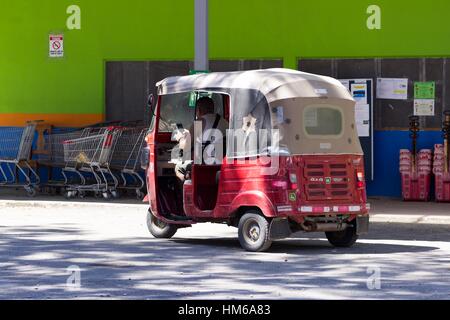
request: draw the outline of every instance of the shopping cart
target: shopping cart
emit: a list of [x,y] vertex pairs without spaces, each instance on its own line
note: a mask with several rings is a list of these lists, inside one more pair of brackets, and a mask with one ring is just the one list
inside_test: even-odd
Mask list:
[[29,196],[34,197],[36,194],[36,187],[40,182],[40,178],[30,164],[31,159],[31,149],[35,135],[36,123],[28,123],[26,127],[22,128],[3,128],[0,132],[0,187],[24,188]]
[[119,184],[117,185],[117,189],[134,190],[138,199],[143,199],[144,195],[142,191],[145,186],[145,181],[141,174],[141,167],[140,162],[143,149],[145,145],[145,140],[144,140],[147,130],[143,128],[123,128],[118,135],[114,148],[111,159],[110,167],[113,173],[120,175]]
[[91,183],[87,182],[80,184],[71,184],[67,187],[65,196],[70,199],[77,196],[84,197],[87,192],[93,192],[98,197],[102,196],[106,199],[117,196],[116,188],[119,183],[118,180],[110,170],[110,162],[114,146],[120,131],[114,127],[104,128],[90,129],[88,135],[80,138],[67,140],[63,142],[65,166],[64,170],[75,170],[86,174],[90,174],[95,180]]
[[[38,157],[37,161],[40,166],[44,166],[48,168],[48,180],[45,184],[41,184],[41,188],[58,189],[64,188],[70,184],[85,184],[86,180],[84,175],[78,170],[75,165],[71,166],[66,163],[64,156],[64,142],[70,140],[88,136],[90,131],[90,128],[80,129],[76,129],[61,129],[54,131],[49,134],[44,136],[44,147]],[[60,169],[63,180],[53,179],[53,169]],[[70,181],[74,179],[76,181]]]

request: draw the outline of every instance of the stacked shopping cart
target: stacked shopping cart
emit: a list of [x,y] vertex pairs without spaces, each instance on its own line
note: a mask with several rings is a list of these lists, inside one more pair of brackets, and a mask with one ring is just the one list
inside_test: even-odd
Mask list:
[[29,196],[35,196],[36,192],[36,189],[40,182],[39,176],[33,168],[31,164],[31,150],[35,134],[36,123],[29,123],[25,128],[3,128],[0,132],[0,187],[24,188],[27,192]]
[[134,190],[138,199],[142,199],[145,195],[142,191],[145,185],[145,181],[141,173],[141,155],[145,146],[145,140],[144,140],[147,130],[143,128],[122,128],[118,134],[114,146],[114,150],[112,154],[110,168],[115,175],[119,177],[116,188],[120,190]]
[[144,138],[146,130],[142,128],[113,127],[99,128],[90,130],[86,135],[79,138],[64,141],[64,158],[66,165],[64,170],[71,171],[77,171],[86,178],[79,184],[71,184],[66,187],[66,197],[84,197],[87,192],[93,192],[96,197],[103,197],[107,199],[119,197],[119,190],[126,189],[133,189],[138,197],[142,198],[143,194],[142,190],[145,186],[145,182],[140,171],[140,156],[144,146]]
[[[144,139],[147,129],[141,126],[137,127],[135,122],[129,123],[99,124],[84,128],[70,129],[54,129],[47,132],[38,134],[38,141],[43,143],[32,160],[32,147],[36,132],[37,122],[30,122],[25,128],[3,128],[0,132],[0,187],[24,188],[30,196],[34,196],[39,186],[43,190],[62,190],[66,198],[83,197],[89,194],[108,199],[119,197],[119,191],[133,190],[138,198],[142,199],[144,195],[145,181],[140,163],[142,153],[145,143]],[[42,184],[39,177],[40,168],[48,167],[48,179]],[[61,179],[53,179],[54,171],[61,174]]]
[[[75,168],[70,168],[65,161],[64,152],[64,141],[80,138],[89,134],[90,129],[60,129],[45,135],[43,138],[44,140],[44,147],[38,156],[38,161],[39,165],[49,168],[48,176],[48,180],[45,184],[41,184],[41,188],[45,188],[50,192],[50,190],[55,189],[61,190],[70,184],[77,181],[81,184],[85,184],[85,177]],[[61,172],[63,180],[53,179],[55,169]]]

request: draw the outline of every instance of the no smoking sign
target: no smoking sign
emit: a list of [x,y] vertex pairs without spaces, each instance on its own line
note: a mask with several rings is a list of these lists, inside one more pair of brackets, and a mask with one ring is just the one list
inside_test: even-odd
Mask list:
[[64,56],[64,39],[63,35],[50,35],[49,38],[49,56],[52,58],[60,58]]

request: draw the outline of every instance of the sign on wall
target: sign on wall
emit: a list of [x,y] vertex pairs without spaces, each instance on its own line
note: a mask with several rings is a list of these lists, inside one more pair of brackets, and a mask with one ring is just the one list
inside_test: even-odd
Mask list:
[[367,172],[367,176],[372,180],[374,179],[374,168],[373,164],[374,160],[373,137],[373,79],[344,79],[340,81],[349,91],[356,102],[355,111],[355,124],[364,154],[365,167]]
[[359,137],[370,137],[370,107],[368,101],[369,94],[367,93],[368,87],[366,80],[362,81],[355,80],[350,86],[350,91],[352,95],[356,102],[356,111],[355,109],[356,124]]
[[435,99],[435,83],[434,81],[432,82],[415,82],[414,85],[414,98],[417,99]]
[[407,100],[408,96],[408,79],[384,78],[377,78],[377,99],[382,99]]
[[56,35],[50,34],[49,37],[49,57],[52,58],[60,58],[64,57],[64,36],[61,34]]
[[435,114],[435,100],[433,99],[415,99],[414,102],[414,115],[419,116],[434,116]]
[[435,86],[435,82],[414,82],[414,115],[419,116],[435,116],[435,97],[436,93]]

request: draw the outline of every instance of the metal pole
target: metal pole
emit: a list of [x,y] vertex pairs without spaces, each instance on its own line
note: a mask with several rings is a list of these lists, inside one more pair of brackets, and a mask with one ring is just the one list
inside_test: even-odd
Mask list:
[[194,66],[195,70],[200,71],[209,71],[208,42],[208,0],[195,0],[195,61]]
[[450,147],[449,143],[450,137],[450,111],[445,111],[444,114],[444,123],[443,127],[444,139],[444,162],[445,160],[444,167],[444,172],[447,173],[449,172],[449,165]]
[[420,130],[419,125],[420,127],[419,119],[421,119],[417,116],[410,116],[409,121],[410,119],[410,136],[412,140],[412,171],[416,173],[416,168],[417,160],[416,162],[417,152],[417,143],[418,133]]

